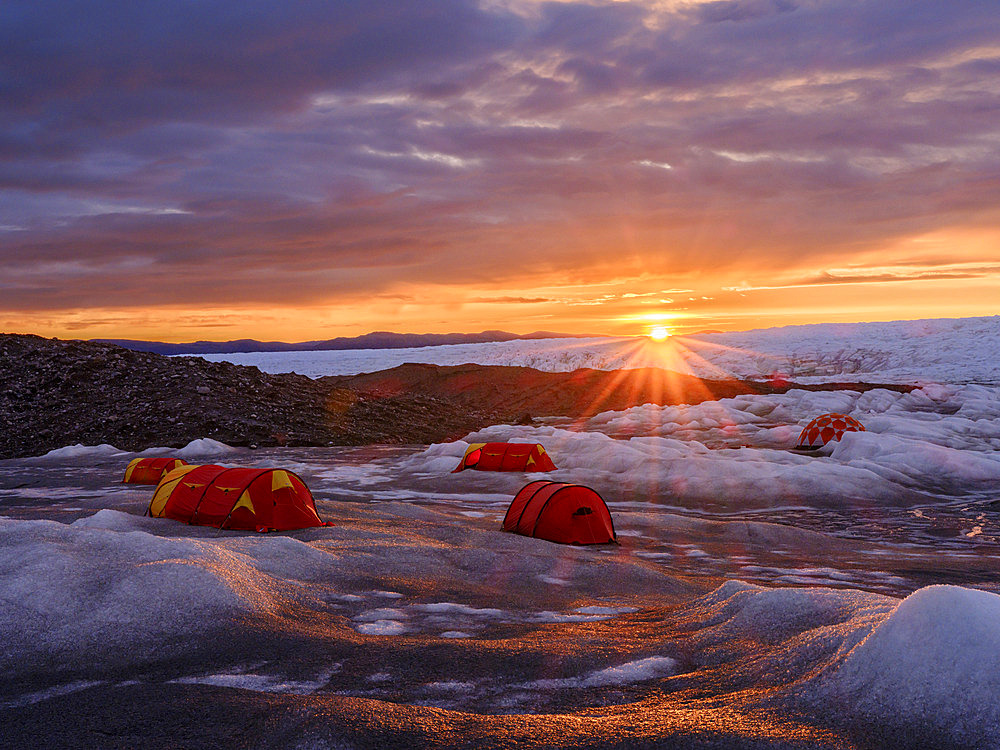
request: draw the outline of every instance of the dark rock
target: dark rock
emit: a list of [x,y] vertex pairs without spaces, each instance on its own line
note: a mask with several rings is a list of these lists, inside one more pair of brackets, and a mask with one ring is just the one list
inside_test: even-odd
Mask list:
[[269,375],[254,368],[211,362],[195,357],[170,357],[126,350],[112,345],[50,339],[27,335],[0,334],[0,459],[36,455],[70,444],[111,444],[128,451],[158,446],[181,447],[196,438],[209,437],[236,446],[357,445],[375,443],[426,443],[454,439],[497,420],[497,415],[420,394],[400,394],[385,398],[365,396],[299,375]]

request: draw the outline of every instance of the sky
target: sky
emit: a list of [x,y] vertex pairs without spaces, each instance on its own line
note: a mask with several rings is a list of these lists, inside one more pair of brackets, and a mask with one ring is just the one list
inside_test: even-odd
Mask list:
[[381,330],[412,332],[537,331],[638,335],[662,325],[677,333],[800,324],[1000,314],[1000,17],[995,0],[666,0],[542,2],[534,0],[261,0],[146,2],[6,0],[0,13],[0,331],[72,338],[314,340]]

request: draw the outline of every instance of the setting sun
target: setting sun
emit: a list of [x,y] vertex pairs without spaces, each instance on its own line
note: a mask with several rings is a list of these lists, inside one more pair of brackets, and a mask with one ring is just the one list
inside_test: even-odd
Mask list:
[[659,326],[652,329],[649,334],[650,338],[656,341],[663,341],[671,335],[669,329],[663,326]]

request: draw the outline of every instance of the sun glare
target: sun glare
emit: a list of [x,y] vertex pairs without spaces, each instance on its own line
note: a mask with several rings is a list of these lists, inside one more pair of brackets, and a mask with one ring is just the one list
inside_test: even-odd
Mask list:
[[670,336],[670,332],[668,328],[662,326],[658,326],[651,329],[649,336],[652,339],[656,341],[663,341]]

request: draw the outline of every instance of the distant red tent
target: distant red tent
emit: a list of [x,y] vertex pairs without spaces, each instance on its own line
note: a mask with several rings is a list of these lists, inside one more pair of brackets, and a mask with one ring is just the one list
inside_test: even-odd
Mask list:
[[216,465],[180,466],[164,477],[157,488],[148,510],[150,516],[172,518],[186,523],[228,529],[265,531],[298,529],[325,525],[318,516],[310,491],[297,475],[289,471],[271,468],[227,468]]
[[547,480],[538,480],[525,485],[515,496],[505,516],[502,526],[502,530],[559,543],[584,545],[616,542],[612,517],[604,501],[596,491],[582,485],[552,482]]
[[531,443],[474,443],[469,446],[462,460],[452,473],[460,472],[465,469],[474,469],[482,471],[510,471],[533,472],[554,471],[556,467],[542,445]]
[[801,432],[797,442],[796,449],[817,449],[832,441],[839,441],[847,431],[866,431],[864,427],[858,420],[846,415],[835,413],[829,413],[820,416],[811,421]]
[[179,466],[188,464],[183,459],[175,458],[157,457],[159,458],[135,458],[127,465],[122,483],[147,484],[156,485],[168,473]]

